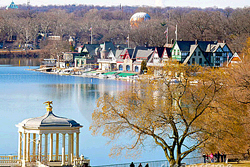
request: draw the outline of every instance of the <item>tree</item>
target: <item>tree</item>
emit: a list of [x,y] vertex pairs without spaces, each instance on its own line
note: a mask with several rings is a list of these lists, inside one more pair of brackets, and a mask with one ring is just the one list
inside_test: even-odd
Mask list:
[[40,53],[40,56],[43,58],[47,58],[58,59],[58,57],[62,55],[63,52],[67,52],[70,51],[70,46],[68,42],[69,41],[58,40],[52,41],[54,40],[46,40],[45,42],[44,40],[41,48],[42,49]]
[[[223,93],[226,89],[223,83],[224,73],[219,70],[214,70],[197,67],[190,67],[174,64],[165,66],[163,77],[158,80],[141,80],[138,84],[131,86],[132,88],[121,93],[117,96],[108,95],[104,95],[98,99],[97,107],[92,116],[93,122],[90,128],[95,135],[100,133],[104,136],[110,138],[110,142],[119,141],[118,138],[129,138],[132,143],[123,143],[116,145],[114,144],[110,155],[120,155],[125,150],[134,152],[138,152],[149,142],[154,145],[161,147],[171,167],[175,165],[180,165],[182,160],[193,151],[204,146],[218,136],[232,132],[236,129],[243,132],[239,117],[244,114],[237,110],[230,110],[225,107],[220,106],[219,99],[225,95]],[[230,118],[227,113],[231,116],[237,113],[237,116]]]
[[152,20],[154,19],[143,22],[142,22],[137,26],[139,27],[133,27],[130,31],[130,32],[129,36],[130,40],[134,46],[142,46],[146,43],[150,46],[164,46],[164,45],[166,42],[166,38],[164,34],[164,32],[166,29],[166,27],[161,25],[162,22],[159,20]]
[[147,64],[146,60],[143,60],[141,63],[141,73],[143,73],[147,72]]
[[[235,128],[230,130],[230,133],[226,133],[222,134],[216,138],[207,143],[205,150],[224,150],[230,153],[243,153],[249,150],[250,128],[249,119],[250,114],[249,110],[250,104],[250,71],[249,73],[250,65],[249,60],[250,51],[249,46],[250,48],[250,38],[248,38],[242,51],[244,56],[242,56],[242,62],[240,63],[230,65],[230,68],[227,68],[225,72],[228,74],[225,84],[228,85],[226,94],[224,94],[224,97],[220,96],[217,100],[220,104],[220,110],[225,110],[228,114],[223,116],[228,118],[224,120],[227,122],[230,121],[236,124],[242,124],[240,129]],[[221,120],[219,116],[217,122]]]

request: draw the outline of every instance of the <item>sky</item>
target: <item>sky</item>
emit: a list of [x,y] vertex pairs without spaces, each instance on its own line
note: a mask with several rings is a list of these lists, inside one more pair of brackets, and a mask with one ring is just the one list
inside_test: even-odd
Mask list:
[[[73,4],[78,5],[80,4],[106,6],[117,6],[121,4],[124,6],[150,6],[157,7],[155,6],[168,7],[198,7],[203,8],[210,7],[227,8],[225,7],[238,8],[249,7],[250,5],[250,0],[135,0],[90,0],[92,1],[86,0],[30,0],[30,5],[35,6],[57,5],[66,5]],[[0,5],[1,7],[9,5],[12,1],[12,0],[1,0]],[[13,0],[16,5],[17,4],[26,4],[28,0]]]

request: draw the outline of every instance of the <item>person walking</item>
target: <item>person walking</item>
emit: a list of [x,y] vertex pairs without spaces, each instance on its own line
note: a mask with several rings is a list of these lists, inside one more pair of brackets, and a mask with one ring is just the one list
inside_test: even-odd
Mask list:
[[215,151],[214,158],[214,162],[217,162],[218,158],[218,155]]
[[138,167],[142,167],[142,166],[141,162]]
[[217,157],[217,162],[221,162],[221,155],[219,151],[218,151],[217,155],[218,159]]
[[145,166],[145,167],[149,167],[148,162]]
[[222,151],[221,156],[221,162],[225,162],[224,161],[223,157],[224,159],[224,153]]
[[228,161],[226,159],[226,155],[227,154],[223,153],[223,158],[224,162]]
[[135,167],[135,166],[133,162],[131,162],[130,167]]
[[205,164],[206,162],[206,156],[207,158],[206,154],[203,154],[204,162]]
[[213,163],[214,161],[214,156],[212,152],[209,156],[210,158],[210,162]]

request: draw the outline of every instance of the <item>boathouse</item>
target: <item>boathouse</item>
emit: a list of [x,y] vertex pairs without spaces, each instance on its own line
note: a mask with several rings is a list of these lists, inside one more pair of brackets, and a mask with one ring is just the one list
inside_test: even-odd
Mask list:
[[46,114],[40,117],[31,118],[23,120],[21,123],[17,124],[19,136],[18,139],[18,156],[10,156],[0,157],[0,166],[23,166],[21,167],[30,166],[89,166],[89,160],[85,159],[83,156],[79,157],[79,137],[81,125],[74,120],[62,117],[56,116],[52,111],[52,101],[45,102],[47,111]]

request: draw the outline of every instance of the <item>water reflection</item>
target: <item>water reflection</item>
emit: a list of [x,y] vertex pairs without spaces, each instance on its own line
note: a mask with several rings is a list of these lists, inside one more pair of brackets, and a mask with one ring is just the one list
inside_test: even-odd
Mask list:
[[[96,106],[96,101],[102,94],[107,93],[114,95],[121,91],[127,89],[131,83],[121,81],[111,80],[103,80],[92,78],[88,78],[52,75],[26,70],[28,67],[16,67],[0,66],[0,130],[0,154],[17,154],[18,133],[15,124],[17,124],[25,119],[45,115],[46,109],[42,102],[49,101],[47,100],[53,101],[53,112],[56,115],[73,119],[80,123],[83,127],[80,134],[80,153],[90,158],[91,160],[91,165],[96,165],[128,162],[135,161],[135,159],[113,159],[108,156],[111,146],[105,145],[108,139],[99,135],[100,136],[92,136],[89,130],[89,126],[91,122],[91,115]],[[144,153],[140,159],[136,159],[137,161],[154,160],[165,159],[162,150],[156,150]]]
[[[76,102],[78,109],[84,118],[90,123],[92,113],[95,108],[96,104],[96,100],[102,95],[106,93],[107,94],[113,95],[117,93],[117,91],[120,91],[127,88],[124,84],[123,86],[115,85],[117,86],[107,85],[105,83],[101,83],[99,84],[48,84],[50,85],[45,84],[40,86],[40,87],[44,87],[43,90],[47,91],[42,93],[47,94],[51,94],[51,99],[56,99],[62,101],[66,101],[70,99]],[[50,93],[53,92],[52,94]]]
[[12,65],[19,66],[19,65],[22,66],[39,66],[40,64],[40,60],[37,58],[0,58],[0,64]]

